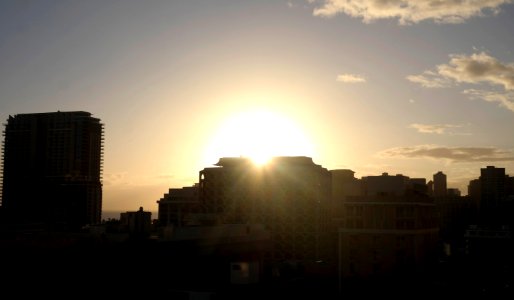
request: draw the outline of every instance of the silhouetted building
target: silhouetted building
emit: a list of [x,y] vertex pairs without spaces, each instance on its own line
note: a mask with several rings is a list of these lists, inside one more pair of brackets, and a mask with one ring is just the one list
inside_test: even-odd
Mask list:
[[512,256],[512,250],[514,250],[514,245],[512,235],[512,230],[506,226],[495,227],[475,225],[470,225],[465,233],[466,248],[465,249],[466,252],[474,262],[481,262],[487,264],[498,272],[500,272],[507,268],[507,266],[511,266],[513,261]]
[[168,289],[175,289],[183,291],[202,291],[209,290],[217,293],[220,299],[226,299],[217,292],[221,292],[230,285],[235,285],[241,287],[247,285],[253,285],[269,279],[269,264],[265,263],[264,255],[271,250],[271,234],[262,224],[221,224],[219,225],[171,227],[166,227],[163,238],[159,240],[158,246],[164,250],[165,256],[158,263],[160,269],[166,270],[160,277]]
[[447,176],[442,172],[440,171],[433,175],[433,188],[434,193],[433,193],[435,197],[442,197],[446,196],[447,192]]
[[151,212],[144,211],[141,206],[138,211],[121,213],[120,216],[120,224],[125,227],[129,234],[133,236],[141,237],[145,237],[149,236],[152,230]]
[[433,187],[434,189],[432,197],[437,209],[437,217],[439,229],[440,246],[443,254],[447,256],[462,255],[464,252],[464,236],[466,229],[470,223],[474,222],[476,215],[475,203],[471,196],[462,197],[460,189],[447,187],[447,176],[440,171],[433,175]]
[[332,183],[332,195],[331,193],[332,198],[331,215],[333,223],[334,230],[335,230],[344,223],[344,204],[347,198],[351,196],[361,196],[364,192],[364,188],[361,180],[354,177],[354,171],[346,169],[337,169],[335,170],[330,170]]
[[467,188],[468,192],[468,196],[469,196],[476,214],[479,212],[480,198],[481,191],[480,193],[481,187],[480,180],[478,179],[474,179],[470,181]]
[[457,188],[448,188],[447,191],[447,196],[453,197],[456,196],[461,196],[461,191]]
[[428,191],[427,190],[426,179],[422,178],[410,178],[401,174],[399,174],[392,176],[385,172],[380,176],[370,176],[362,177],[363,193],[364,196],[373,196],[377,195],[386,196],[403,196],[416,194],[426,196]]
[[438,240],[438,230],[435,207],[431,198],[426,195],[426,184],[422,187],[424,180],[418,179],[412,180],[408,177],[402,175],[390,176],[386,172],[380,176],[368,176],[361,179],[363,183],[365,192],[360,196],[347,196],[344,202],[344,222],[338,228],[338,243],[339,277],[340,283],[347,282],[352,279],[359,280],[394,278],[398,276],[408,277],[424,273],[436,257]]
[[200,225],[198,218],[199,213],[201,213],[201,207],[198,195],[199,188],[197,184],[193,185],[195,186],[179,188],[170,188],[168,192],[159,200],[157,201],[158,205],[158,218],[159,226],[179,226],[177,227],[196,225]]
[[426,180],[425,178],[410,178],[408,184],[407,191],[407,195],[411,195],[428,196],[429,192]]
[[466,248],[466,252],[471,260],[478,265],[488,266],[489,271],[480,270],[484,272],[500,272],[512,266],[512,255],[513,243],[512,234],[514,215],[514,191],[512,188],[512,177],[505,174],[505,168],[497,168],[493,166],[488,166],[485,168],[481,168],[480,177],[469,182],[468,191],[470,197],[476,205],[478,216],[476,222],[468,227],[465,234]]
[[512,225],[512,220],[514,217],[514,191],[512,187],[513,178],[506,175],[505,168],[497,168],[493,166],[488,166],[485,168],[481,168],[481,173],[480,178],[470,181],[468,188],[468,193],[477,205],[477,210],[481,225],[491,225],[495,226]]
[[440,237],[445,254],[448,256],[456,254],[462,254],[464,246],[464,235],[468,225],[474,222],[475,218],[475,211],[474,204],[470,196],[462,197],[458,192],[452,193],[448,188],[448,195],[444,197],[434,197],[434,201],[436,205],[438,216],[438,223],[440,230]]
[[354,171],[347,169],[337,169],[335,170],[330,170],[332,178],[332,197],[333,201],[345,201],[346,197],[351,196],[358,196],[363,194],[363,188],[360,180],[354,177]]
[[432,197],[433,195],[434,197],[434,184],[432,180],[430,180],[429,182],[428,180],[427,187],[427,194]]
[[272,242],[271,250],[266,256],[274,261],[291,260],[301,261],[307,263],[327,259],[330,251],[328,244],[328,217],[330,197],[330,174],[326,169],[313,163],[312,159],[308,157],[275,157],[266,165],[259,167],[246,158],[231,157],[220,159],[216,167],[203,169],[200,173],[200,200],[205,209],[206,213],[218,215],[218,223],[225,224],[237,224],[246,223],[263,224],[270,231]]
[[389,175],[389,174],[385,172],[380,176],[366,176],[361,179],[363,183],[364,189],[364,195],[401,196],[405,195],[407,188],[409,178],[400,174],[393,176]]
[[84,225],[97,223],[101,221],[102,195],[101,170],[102,164],[103,125],[98,118],[93,118],[89,112],[76,111],[72,112],[59,112],[10,115],[4,130],[3,177],[2,204],[5,215],[10,223],[39,223],[62,228],[79,228]]
[[481,183],[481,201],[480,210],[491,210],[500,207],[501,203],[506,197],[508,193],[507,188],[507,180],[505,172],[505,168],[497,168],[493,166],[488,166],[485,168],[481,168],[481,174],[479,179]]

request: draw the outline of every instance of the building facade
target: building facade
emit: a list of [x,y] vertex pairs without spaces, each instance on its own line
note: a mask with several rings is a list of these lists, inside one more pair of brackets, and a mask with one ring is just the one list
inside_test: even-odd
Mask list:
[[433,175],[433,186],[434,196],[437,197],[442,197],[446,196],[447,192],[447,176],[441,171],[440,171]]
[[268,258],[274,261],[292,260],[297,261],[312,262],[327,259],[330,251],[328,230],[329,222],[328,218],[330,198],[330,173],[324,168],[313,163],[312,159],[308,157],[276,157],[263,167],[256,166],[248,158],[231,157],[220,159],[216,167],[203,169],[200,173],[199,184],[200,189],[199,193],[200,201],[204,208],[205,213],[217,215],[219,224],[239,224],[243,223],[263,224],[271,234],[271,249],[268,254]]
[[345,225],[339,228],[339,269],[341,278],[371,279],[393,276],[411,276],[424,272],[436,257],[438,241],[438,226],[436,216],[435,206],[428,197],[375,195],[377,196],[364,196],[350,197],[345,204]]
[[506,174],[505,168],[499,168],[493,166],[489,166],[480,169],[480,178],[470,181],[468,188],[468,193],[475,203],[476,203],[479,221],[477,222],[483,225],[501,226],[506,225],[514,225],[513,221],[514,215],[514,190],[513,185],[514,179]]
[[338,271],[340,284],[347,279],[362,280],[392,278],[399,276],[409,277],[414,275],[423,273],[436,257],[438,240],[438,227],[436,215],[436,208],[432,199],[428,195],[426,180],[422,178],[411,178],[399,174],[392,176],[384,172],[381,176],[366,176],[359,180],[362,187],[361,194],[343,190],[348,182],[356,182],[351,177],[342,181],[336,176],[332,177],[332,190],[337,190],[336,185],[343,189],[338,194],[345,197],[335,197],[334,201],[339,202],[337,227],[338,241]]
[[101,180],[103,148],[103,125],[98,118],[92,117],[91,113],[82,111],[60,112],[9,115],[4,131],[2,206],[6,220],[12,223],[39,223],[62,228],[79,228],[87,224],[99,223],[101,219],[102,199],[102,184]]
[[131,235],[135,237],[145,237],[149,236],[152,230],[151,213],[143,210],[143,207],[140,207],[138,211],[129,211],[120,214],[120,222],[121,226],[125,227],[126,231]]
[[198,192],[198,184],[190,187],[176,188],[170,188],[167,194],[166,192],[161,199],[157,201],[158,207],[158,218],[159,226],[174,226],[179,227],[197,225],[201,225],[198,216],[201,212],[202,208],[199,201]]

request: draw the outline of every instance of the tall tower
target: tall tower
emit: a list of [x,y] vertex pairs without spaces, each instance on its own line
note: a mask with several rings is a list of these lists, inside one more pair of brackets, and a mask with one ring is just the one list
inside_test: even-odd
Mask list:
[[485,168],[481,168],[481,174],[479,179],[480,183],[480,202],[479,207],[482,220],[488,224],[492,224],[500,222],[506,224],[512,220],[512,216],[510,216],[508,212],[512,211],[512,208],[507,206],[508,202],[507,197],[509,193],[507,188],[509,176],[505,174],[505,168],[497,168],[493,166],[488,166]]
[[433,175],[433,195],[436,197],[443,197],[447,195],[447,178],[445,174],[441,171],[440,171]]
[[102,197],[102,185],[101,180],[103,145],[103,125],[98,118],[93,118],[89,112],[74,111],[72,112],[60,112],[21,114],[9,117],[5,125],[4,136],[2,206],[5,217],[12,223],[36,223],[68,229],[77,229],[84,225],[98,223],[101,219]]

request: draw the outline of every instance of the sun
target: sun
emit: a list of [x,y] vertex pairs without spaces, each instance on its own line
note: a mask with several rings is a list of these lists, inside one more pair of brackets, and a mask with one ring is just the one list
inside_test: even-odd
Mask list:
[[313,156],[314,152],[312,144],[301,129],[300,126],[284,116],[274,112],[263,110],[252,110],[238,113],[230,117],[216,130],[206,151],[205,156],[206,163],[212,164],[222,157],[249,157],[255,164],[260,165],[264,164],[270,160],[273,156]]

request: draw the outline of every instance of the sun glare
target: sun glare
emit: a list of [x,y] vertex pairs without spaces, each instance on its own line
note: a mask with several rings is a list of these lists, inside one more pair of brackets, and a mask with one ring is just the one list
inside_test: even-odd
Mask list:
[[312,144],[303,133],[299,126],[290,120],[277,114],[268,111],[256,110],[254,111],[242,112],[226,120],[215,133],[206,152],[206,163],[211,164],[215,163],[220,157],[249,157],[255,164],[260,165],[264,164],[275,156],[313,156],[314,153]]

